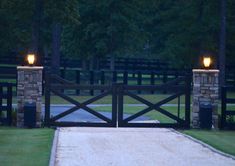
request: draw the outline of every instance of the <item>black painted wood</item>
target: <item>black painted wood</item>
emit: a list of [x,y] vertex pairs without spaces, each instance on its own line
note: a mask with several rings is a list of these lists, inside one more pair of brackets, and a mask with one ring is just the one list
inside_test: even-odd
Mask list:
[[[9,83],[0,83],[0,124],[6,125],[10,126],[12,123],[12,94],[13,96],[12,92],[12,88],[16,85],[15,84]],[[6,112],[3,114],[6,114],[6,117],[2,117],[2,112]],[[3,103],[3,100],[6,100],[6,103]],[[7,105],[2,105],[5,104]]]
[[235,98],[231,98],[231,96],[229,99],[227,93],[230,92],[235,92],[235,87],[229,86],[225,86],[221,88],[221,129],[231,129],[235,130],[235,122],[233,121],[229,121],[228,119],[229,117],[234,119],[235,113],[235,111],[228,110],[228,109],[227,105],[230,104],[235,104]]
[[[117,127],[115,126],[124,127],[161,127],[165,126],[177,128],[178,127],[182,127],[186,128],[190,126],[190,94],[191,84],[190,80],[186,81],[185,78],[178,78],[174,80],[161,85],[136,85],[132,86],[121,83],[114,83],[111,85],[78,85],[52,75],[54,83],[50,82],[50,77],[46,79],[46,104],[45,102],[46,111],[45,118],[46,124],[52,125],[65,126],[96,126]],[[61,118],[72,113],[80,108],[92,114],[103,121],[100,123],[94,122],[89,122],[85,123],[81,122],[62,122]],[[50,98],[51,92],[69,102],[75,106],[51,118],[50,115]],[[153,103],[131,92],[132,91],[150,91],[164,90],[164,88],[170,89],[174,89],[175,93],[161,100],[156,103]],[[161,108],[161,106],[176,98],[178,98],[183,95],[186,95],[185,102],[186,100],[185,106],[186,110],[184,119],[180,118],[178,112],[178,116],[173,114],[169,111]],[[174,121],[174,123],[162,123],[158,124],[154,123],[134,123],[130,121],[134,120],[151,111],[156,111],[168,117]],[[112,114],[111,118],[108,118],[96,111],[88,107],[88,104],[91,104],[107,96],[112,94]],[[83,102],[80,102],[61,92],[61,89],[89,90],[98,90],[102,93]],[[124,96],[128,96],[146,105],[146,108],[124,119]],[[180,82],[185,82],[180,84],[176,86],[175,84]]]

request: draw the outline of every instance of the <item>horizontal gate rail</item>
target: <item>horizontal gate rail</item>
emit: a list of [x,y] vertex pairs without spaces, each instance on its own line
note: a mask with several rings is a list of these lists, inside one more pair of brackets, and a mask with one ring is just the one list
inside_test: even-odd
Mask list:
[[[235,92],[235,87],[233,86],[224,86],[223,88],[222,86],[221,93],[222,91],[221,97],[222,101],[221,106],[222,109],[221,114],[221,128],[224,129],[235,129],[235,109],[234,111],[230,110],[229,111],[227,105],[230,104],[235,104],[235,98],[228,97],[228,92]],[[230,122],[229,120],[228,118],[230,118]]]

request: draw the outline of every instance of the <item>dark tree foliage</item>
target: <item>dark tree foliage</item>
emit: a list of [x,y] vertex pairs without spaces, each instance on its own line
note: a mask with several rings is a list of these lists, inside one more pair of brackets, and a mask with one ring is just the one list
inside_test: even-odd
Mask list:
[[[198,65],[198,58],[203,52],[208,51],[213,53],[214,57],[218,56],[217,61],[221,58],[221,52],[219,55],[221,36],[221,4],[222,0],[217,1],[211,0],[125,0],[22,0],[0,0],[0,56],[9,56],[10,51],[25,54],[31,47],[32,39],[39,42],[39,47],[44,50],[44,54],[52,54],[54,58],[59,58],[55,61],[58,65],[60,56],[72,58],[81,58],[84,60],[89,60],[93,63],[104,57],[133,57],[156,58],[172,62],[172,66],[181,67],[193,67]],[[235,58],[233,57],[235,53],[235,9],[235,0],[226,0],[226,32],[226,40],[224,40],[224,54],[231,63],[235,63]],[[53,35],[56,29],[54,25],[60,25],[60,30],[53,41]],[[37,21],[37,13],[35,9],[41,9],[40,19],[40,22]],[[36,2],[41,2],[41,8],[37,8]],[[38,28],[39,25],[38,36],[33,27]],[[53,42],[57,47],[53,49]],[[37,37],[35,39],[34,33]]]

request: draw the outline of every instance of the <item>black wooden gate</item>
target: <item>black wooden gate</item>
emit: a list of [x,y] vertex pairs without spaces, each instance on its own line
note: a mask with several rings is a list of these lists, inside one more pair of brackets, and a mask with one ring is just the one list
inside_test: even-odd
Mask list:
[[[166,83],[162,85],[130,85],[118,84],[116,83],[112,85],[78,85],[67,81],[55,75],[46,75],[45,108],[45,124],[48,126],[81,126],[104,127],[165,127],[182,128],[186,128],[190,127],[190,98],[191,82],[190,77],[181,77],[174,80]],[[62,98],[75,106],[51,118],[50,103],[50,99],[51,93]],[[82,109],[86,111],[100,119],[100,122],[71,122],[60,120],[64,117],[78,110],[78,109]],[[108,95],[112,95],[112,105],[111,118],[105,116],[99,112],[94,110],[87,105],[93,103],[96,101],[103,98]],[[174,121],[174,123],[151,123],[139,122],[131,121],[140,117],[148,112],[153,111],[160,113]],[[82,90],[87,90],[100,91],[101,93],[91,98],[86,101],[82,102],[77,101],[70,96],[63,93],[65,89]],[[144,109],[127,117],[125,115],[125,107],[124,96],[128,96],[140,102],[148,108]],[[137,95],[138,91],[149,91],[151,94],[155,91],[167,91],[165,90],[173,92],[171,95],[162,99],[156,103],[153,103],[144,98]],[[178,103],[174,105],[178,105],[178,114],[176,115],[167,110],[160,107],[172,100],[178,98]],[[184,117],[180,116],[180,96],[185,95],[184,109]]]
[[[118,99],[118,126],[121,127],[161,127],[184,128],[189,128],[190,126],[190,98],[191,84],[190,77],[182,77],[161,85],[143,86],[137,86],[125,85],[119,88]],[[148,107],[140,111],[128,117],[124,118],[123,114],[125,109],[122,107],[124,106],[123,102],[123,98],[124,96],[128,96],[142,103]],[[141,91],[139,90],[144,91],[164,91],[163,92],[167,90],[173,92],[171,95],[161,99],[161,100],[156,103],[153,103],[139,96],[132,92],[130,91]],[[171,122],[171,123],[154,122],[147,123],[145,122],[131,121],[145,114],[151,112],[149,111],[153,111],[158,112],[169,118],[175,122]],[[176,104],[178,109],[178,111],[177,115],[174,114],[169,111],[162,108],[160,107],[162,106],[170,101],[177,98],[178,98],[178,103]],[[184,109],[185,107],[183,119],[180,116],[180,102],[179,97],[181,96],[184,95],[185,97]]]
[[[228,92],[235,92],[235,87],[231,87],[225,86],[227,87],[222,87],[222,93],[221,97],[222,101],[221,106],[222,110],[221,115],[221,128],[224,129],[235,129],[235,110],[232,110],[232,106],[234,109],[235,102],[235,98],[231,96],[228,96]],[[230,103],[230,108],[229,106]]]
[[[7,125],[11,125],[12,119],[12,88],[14,85],[10,83],[0,83],[0,124]],[[6,102],[3,101],[5,100]]]
[[[45,124],[48,126],[78,126],[101,127],[116,127],[117,115],[117,99],[115,86],[95,85],[79,85],[71,83],[55,75],[48,75],[46,76],[45,99]],[[51,92],[69,102],[74,105],[73,107],[53,117],[51,117],[50,105],[50,100]],[[112,113],[111,118],[105,116],[89,107],[88,104],[94,103],[96,101],[103,98],[108,95],[112,95]],[[71,122],[59,120],[62,118],[78,110],[82,109],[88,112],[98,118],[100,120],[97,122]],[[89,99],[83,102],[76,101],[76,100],[69,96],[64,94],[63,91],[67,89],[80,90],[98,90],[102,93]]]

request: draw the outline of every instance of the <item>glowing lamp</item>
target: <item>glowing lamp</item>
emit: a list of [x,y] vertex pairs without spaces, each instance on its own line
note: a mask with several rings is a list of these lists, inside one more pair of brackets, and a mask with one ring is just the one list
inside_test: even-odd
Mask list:
[[203,64],[205,68],[210,68],[212,62],[211,57],[207,56],[203,57]]
[[29,65],[33,65],[35,61],[35,55],[33,54],[28,54],[27,56],[27,60]]

